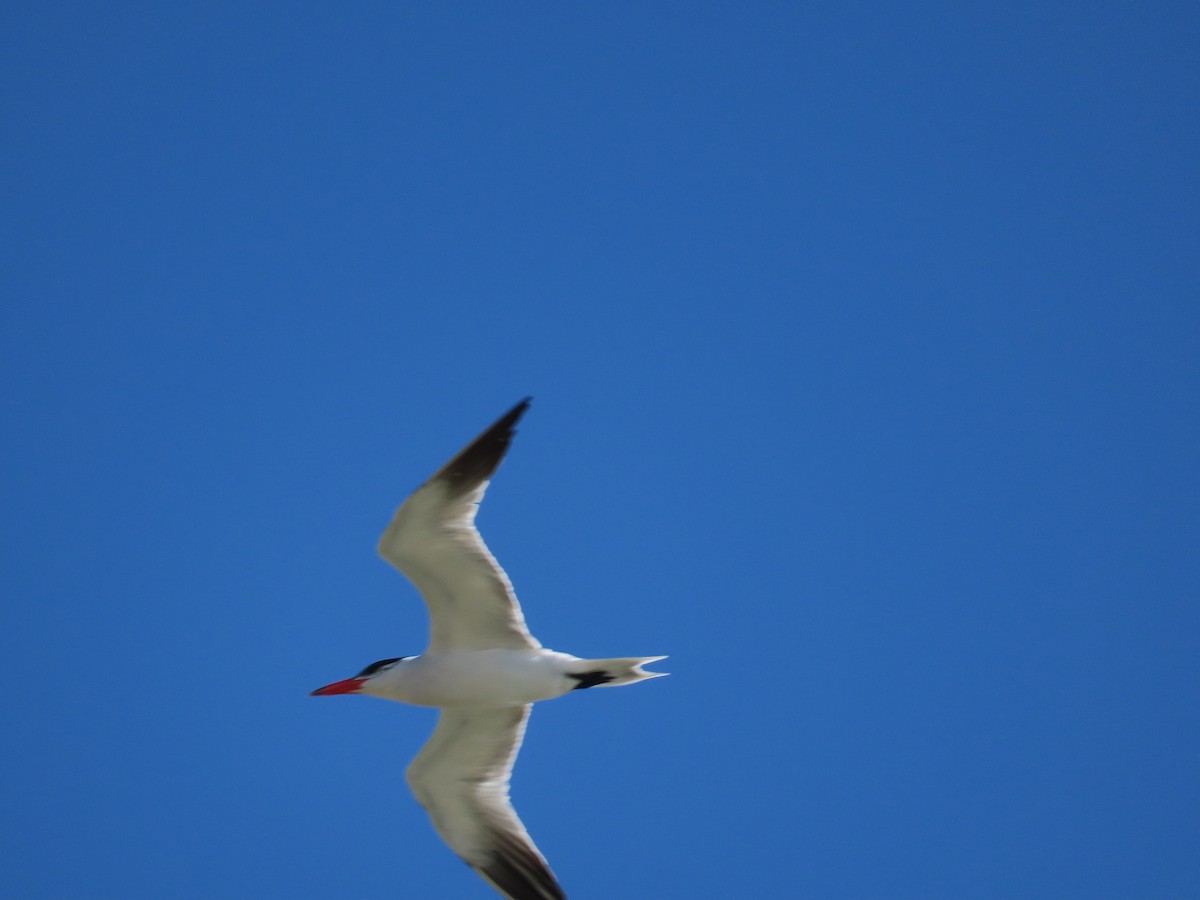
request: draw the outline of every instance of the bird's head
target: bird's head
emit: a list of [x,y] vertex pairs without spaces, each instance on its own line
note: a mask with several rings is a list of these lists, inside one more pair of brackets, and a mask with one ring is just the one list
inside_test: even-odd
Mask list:
[[400,657],[377,661],[366,667],[354,677],[335,682],[319,688],[311,692],[309,696],[317,696],[358,693],[370,693],[369,689],[364,690],[365,685],[392,669],[407,657]]

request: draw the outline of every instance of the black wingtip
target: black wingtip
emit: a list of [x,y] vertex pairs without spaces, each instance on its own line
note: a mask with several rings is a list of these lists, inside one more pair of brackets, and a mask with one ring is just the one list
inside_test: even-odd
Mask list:
[[506,432],[509,439],[512,435],[514,427],[530,406],[533,398],[527,395],[482,433],[473,444],[478,442],[494,432]]
[[492,853],[488,864],[476,867],[479,873],[505,896],[514,900],[566,900],[566,894],[546,862],[536,850],[509,836],[495,834],[499,848]]
[[436,473],[434,478],[448,482],[456,492],[469,490],[490,477],[504,457],[515,431],[515,426],[530,405],[532,397],[526,396],[491,425]]

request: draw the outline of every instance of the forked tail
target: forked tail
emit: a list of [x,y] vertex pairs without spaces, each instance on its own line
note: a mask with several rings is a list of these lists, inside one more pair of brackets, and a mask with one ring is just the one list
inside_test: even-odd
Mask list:
[[586,659],[577,661],[573,667],[574,671],[568,673],[568,677],[578,682],[573,689],[580,689],[599,686],[619,686],[666,675],[667,673],[645,671],[640,667],[666,658],[665,656],[638,658]]

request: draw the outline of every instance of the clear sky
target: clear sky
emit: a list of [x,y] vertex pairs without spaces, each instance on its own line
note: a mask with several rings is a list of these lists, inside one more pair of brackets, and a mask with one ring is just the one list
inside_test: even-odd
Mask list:
[[517,807],[572,898],[1156,898],[1200,895],[1200,116],[1200,13],[1189,3],[81,3],[8,3],[0,24],[0,369],[3,379],[0,573],[0,896],[15,898],[477,898],[489,890],[439,842],[403,783],[403,770],[434,725],[432,712],[361,698],[308,698],[307,692],[378,659],[421,652],[427,623],[416,593],[373,552],[394,506],[453,452],[526,393],[536,398],[478,519],[545,645],[586,656],[670,654],[666,680],[570,695],[536,708],[513,782]]

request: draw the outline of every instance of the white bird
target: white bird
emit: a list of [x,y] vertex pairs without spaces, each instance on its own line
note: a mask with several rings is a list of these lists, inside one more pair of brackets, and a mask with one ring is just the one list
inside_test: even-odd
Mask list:
[[406,771],[408,785],[443,840],[500,894],[513,900],[565,900],[565,894],[516,814],[509,800],[509,781],[532,703],[584,688],[629,684],[666,674],[641,670],[641,666],[667,657],[585,659],[546,649],[529,633],[511,583],[486,546],[474,524],[477,507],[514,434],[514,427],[531,403],[526,397],[450,460],[400,506],[378,543],[379,555],[406,575],[423,596],[430,618],[430,640],[423,655],[375,661],[353,677],[316,689],[312,695],[363,694],[441,710],[435,731]]

